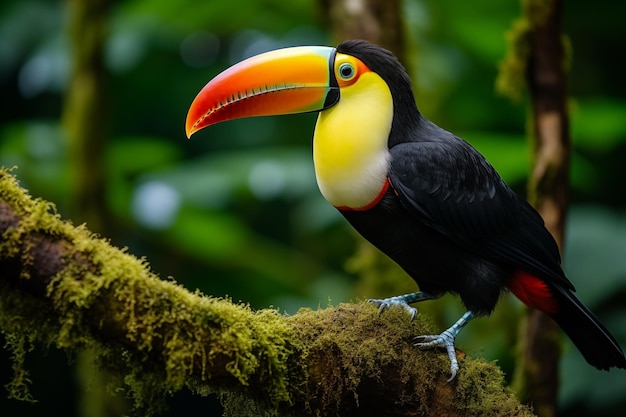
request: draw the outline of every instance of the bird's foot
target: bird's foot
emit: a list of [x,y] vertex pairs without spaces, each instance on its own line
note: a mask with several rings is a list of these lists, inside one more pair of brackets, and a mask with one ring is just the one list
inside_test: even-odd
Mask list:
[[410,315],[412,321],[418,313],[417,309],[409,305],[404,295],[400,295],[402,296],[398,296],[382,299],[368,299],[368,302],[372,303],[379,307],[379,312],[381,313],[386,310],[394,306],[398,306],[404,308]]
[[475,315],[470,311],[466,311],[463,316],[449,328],[439,335],[434,335],[418,336],[413,339],[417,342],[413,345],[423,349],[435,347],[444,347],[446,350],[451,363],[451,375],[447,382],[454,380],[459,369],[459,365],[456,355],[456,350],[454,344],[455,339],[459,332],[463,329],[465,325],[470,322]]
[[410,293],[392,297],[383,299],[369,299],[368,301],[378,306],[381,313],[393,306],[399,306],[406,310],[410,315],[412,321],[418,313],[417,309],[408,304],[427,300],[431,300],[439,297],[440,295],[435,295],[422,291],[417,291],[419,292]]
[[450,382],[454,380],[459,369],[458,361],[456,355],[456,350],[454,345],[455,335],[450,328],[439,335],[428,335],[418,336],[413,339],[417,342],[413,345],[423,349],[438,347],[442,347],[446,349],[451,363],[451,377],[446,381]]

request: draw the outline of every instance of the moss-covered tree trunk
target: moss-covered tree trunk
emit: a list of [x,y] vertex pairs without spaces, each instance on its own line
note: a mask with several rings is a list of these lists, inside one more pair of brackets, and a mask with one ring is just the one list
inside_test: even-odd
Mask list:
[[77,221],[87,223],[91,230],[104,233],[109,229],[110,222],[107,214],[105,196],[105,144],[108,131],[108,108],[107,79],[104,61],[104,50],[108,32],[108,21],[113,2],[108,0],[69,0],[66,6],[69,19],[69,36],[71,44],[72,67],[69,84],[66,93],[62,118],[64,130],[68,141],[68,159],[71,183],[70,204],[73,218]]
[[[536,1],[527,7],[539,9],[541,15],[533,16],[533,28],[530,34],[530,53],[527,80],[532,102],[534,163],[529,183],[529,199],[541,215],[562,251],[569,192],[569,166],[571,149],[567,103],[566,59],[561,25],[563,0],[544,1],[540,4]],[[523,401],[533,404],[539,415],[543,417],[552,417],[556,415],[559,378],[559,362],[561,351],[560,330],[553,320],[539,311],[528,310],[525,331],[526,337],[521,340],[526,344],[518,365],[518,372],[522,374],[520,389]]]
[[[563,244],[569,189],[569,170],[571,147],[567,106],[567,78],[566,73],[567,57],[562,29],[563,0],[522,0],[522,17],[516,24],[512,32],[510,57],[505,62],[504,71],[500,80],[504,89],[510,91],[513,78],[525,81],[531,99],[531,136],[534,160],[528,186],[529,200],[537,209],[562,250]],[[552,319],[537,310],[528,310],[520,329],[520,352],[515,371],[514,386],[523,402],[532,404],[539,416],[546,417],[555,417],[559,382],[559,362],[561,346],[560,330]]]
[[[112,224],[106,202],[106,175],[105,168],[106,140],[108,133],[109,98],[107,92],[107,72],[104,61],[104,51],[108,35],[108,24],[113,3],[109,0],[71,0],[66,3],[71,51],[72,68],[63,110],[62,121],[68,144],[68,160],[71,184],[68,205],[73,219],[78,222],[86,222],[90,230],[106,235],[112,236]],[[107,389],[107,373],[95,373],[92,367],[91,352],[85,351],[78,355],[76,367],[80,391],[80,412],[83,417],[104,417],[121,415],[129,407],[118,397],[112,396]]]
[[201,395],[220,393],[228,415],[245,416],[282,415],[401,416],[532,416],[504,386],[503,376],[495,365],[467,357],[461,361],[461,371],[453,383],[448,383],[449,363],[446,352],[416,349],[411,343],[414,336],[434,331],[422,315],[412,322],[401,308],[380,315],[376,307],[368,303],[341,306],[320,311],[303,310],[288,318],[274,310],[253,311],[248,307],[188,291],[171,280],[160,280],[144,262],[92,235],[88,230],[62,221],[51,203],[31,199],[8,172],[0,169],[0,329],[13,352],[15,375],[8,394],[24,398],[29,383],[23,360],[30,344],[51,345],[74,352],[88,349],[95,352],[99,366],[116,377],[112,389],[123,389],[139,408],[137,415],[147,415],[159,410],[171,393],[186,388]]

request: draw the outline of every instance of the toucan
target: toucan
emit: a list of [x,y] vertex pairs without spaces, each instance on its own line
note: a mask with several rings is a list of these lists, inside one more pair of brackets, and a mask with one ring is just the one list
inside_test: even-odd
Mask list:
[[446,348],[451,364],[451,382],[459,370],[453,341],[461,330],[475,316],[490,315],[503,291],[509,291],[525,304],[553,317],[591,365],[604,370],[614,367],[626,369],[626,358],[618,343],[601,322],[574,296],[574,287],[562,270],[559,249],[537,211],[507,186],[489,162],[467,142],[426,119],[418,110],[408,74],[397,58],[385,49],[362,40],[348,40],[335,47],[317,46],[291,47],[268,52],[246,59],[220,73],[203,87],[190,105],[186,120],[187,137],[214,123],[245,117],[312,112],[319,112],[313,136],[313,155],[316,178],[321,193],[362,236],[400,265],[419,284],[418,292],[372,301],[383,311],[393,306],[402,306],[413,318],[418,311],[409,304],[434,299],[448,292],[457,294],[468,311],[442,334],[416,337],[415,345],[421,348],[440,347]]

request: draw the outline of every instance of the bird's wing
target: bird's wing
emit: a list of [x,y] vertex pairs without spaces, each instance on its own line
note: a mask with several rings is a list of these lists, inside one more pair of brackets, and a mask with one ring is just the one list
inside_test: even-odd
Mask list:
[[395,191],[405,207],[428,226],[449,237],[452,241],[466,249],[492,260],[518,267],[537,276],[573,289],[572,285],[565,277],[560,266],[560,256],[555,241],[545,227],[542,218],[528,203],[516,194],[505,184],[492,166],[472,146],[451,134],[447,140],[409,142],[397,144],[390,149],[392,159],[389,177]]

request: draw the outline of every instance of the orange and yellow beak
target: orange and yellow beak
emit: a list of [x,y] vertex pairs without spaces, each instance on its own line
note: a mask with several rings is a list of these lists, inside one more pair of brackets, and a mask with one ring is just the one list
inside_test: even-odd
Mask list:
[[330,47],[308,46],[288,48],[269,52],[249,58],[227,69],[206,84],[193,101],[188,112],[186,122],[186,131],[187,137],[207,126],[228,120],[247,117],[299,113],[323,110],[337,103],[339,99],[339,90],[333,69],[336,50]]

